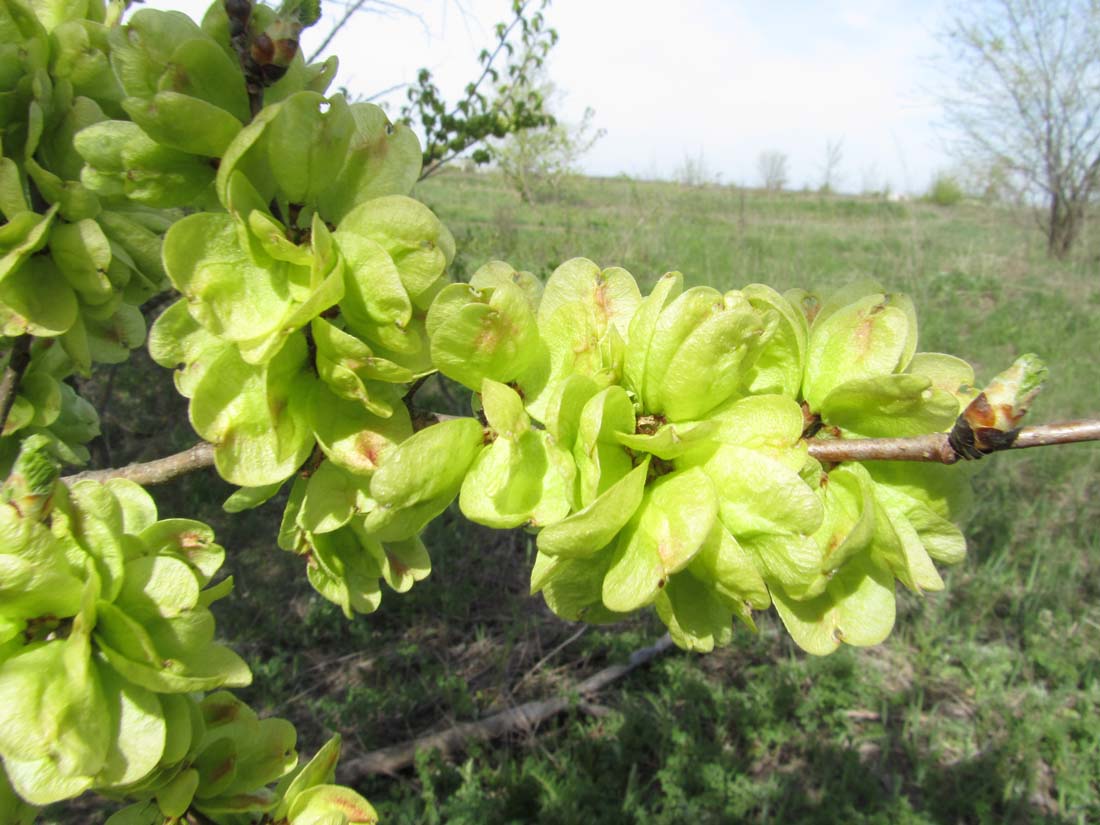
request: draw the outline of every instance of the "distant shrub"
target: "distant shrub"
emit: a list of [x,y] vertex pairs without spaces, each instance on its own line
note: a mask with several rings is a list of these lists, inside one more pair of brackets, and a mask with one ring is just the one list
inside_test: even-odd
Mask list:
[[962,201],[965,196],[963,188],[955,176],[941,173],[934,179],[926,196],[927,200],[935,205],[947,207],[956,205]]
[[709,185],[721,185],[721,173],[713,170],[700,149],[695,156],[685,154],[683,161],[673,172],[673,178],[682,185],[688,187],[701,187]]

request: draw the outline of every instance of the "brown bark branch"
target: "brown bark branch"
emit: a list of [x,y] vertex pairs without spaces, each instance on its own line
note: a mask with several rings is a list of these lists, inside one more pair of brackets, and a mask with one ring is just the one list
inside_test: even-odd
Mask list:
[[208,443],[201,442],[184,451],[167,457],[147,462],[133,463],[124,467],[87,471],[63,477],[62,481],[70,485],[82,480],[90,480],[102,482],[115,478],[124,478],[142,485],[153,485],[165,482],[184,474],[209,467],[214,465],[214,446]]
[[[445,756],[462,749],[471,741],[491,739],[516,730],[530,730],[546,719],[573,706],[573,699],[567,695],[526,703],[474,722],[461,723],[444,731],[419,737],[408,742],[370,752],[343,762],[340,767],[343,781],[351,783],[374,774],[392,774],[412,764],[418,751],[439,749]],[[653,645],[634,652],[626,663],[609,666],[580,683],[571,692],[584,699],[658,656],[673,645],[667,633]]]
[[8,363],[0,380],[0,432],[2,432],[17,395],[18,388],[23,374],[30,363],[30,347],[32,339],[30,335],[21,335],[14,339]]
[[[950,444],[946,432],[903,438],[814,440],[808,442],[809,454],[820,461],[828,462],[884,460],[893,461],[916,461],[952,464],[962,458]],[[1020,429],[1014,441],[1000,449],[1016,449],[1100,440],[1100,420],[1086,420],[1033,426]]]
[[[961,458],[949,444],[947,434],[938,433],[904,438],[808,440],[809,454],[820,461],[835,463],[846,461],[916,461],[952,464]],[[214,465],[214,446],[203,442],[174,455],[148,462],[130,464],[124,467],[81,472],[62,478],[68,485],[83,480],[105,481],[114,478],[126,478],[144,485],[155,485],[187,473]],[[1016,449],[1100,440],[1100,420],[1084,420],[1042,425],[1022,428],[1013,443],[1000,449]],[[442,422],[459,417],[440,413],[425,413],[429,417]]]

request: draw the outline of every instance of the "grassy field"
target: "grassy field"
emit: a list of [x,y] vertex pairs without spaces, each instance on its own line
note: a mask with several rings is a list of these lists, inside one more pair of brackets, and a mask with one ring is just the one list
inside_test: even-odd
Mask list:
[[[1080,445],[994,456],[974,469],[978,505],[968,523],[969,559],[946,573],[947,591],[921,598],[900,592],[896,633],[880,647],[812,659],[788,642],[774,614],[761,617],[759,634],[740,633],[731,647],[704,657],[671,651],[600,694],[597,706],[579,706],[530,732],[475,747],[451,761],[423,753],[414,768],[392,777],[352,778],[389,823],[878,822],[882,823],[1100,822],[1100,447]],[[764,193],[616,179],[575,181],[554,203],[524,205],[493,176],[449,174],[422,184],[418,193],[452,229],[460,248],[454,275],[466,278],[484,261],[497,257],[544,277],[561,261],[577,255],[629,269],[645,287],[667,270],[680,269],[690,282],[730,288],[753,282],[824,290],[867,275],[914,297],[921,316],[921,349],[961,354],[987,379],[1024,351],[1038,352],[1050,366],[1050,384],[1031,414],[1034,422],[1100,415],[1100,237],[1087,237],[1071,261],[1046,261],[1041,234],[1027,215],[975,203],[948,208],[854,197]],[[217,509],[229,489],[211,476],[184,480],[163,491],[164,514],[191,514],[197,501],[227,547],[238,594],[218,606],[221,632],[250,660],[257,678],[245,697],[265,712],[290,716],[300,727],[302,751],[311,753],[331,730],[341,732],[350,756],[561,691],[600,668],[655,640],[663,629],[651,616],[599,631],[563,624],[526,593],[533,544],[526,534],[483,531],[450,512],[430,529],[433,575],[403,597],[388,592],[378,613],[349,622],[310,590],[299,562],[273,546],[280,502],[232,521]],[[194,439],[182,428],[164,436],[162,423],[185,408],[162,375],[159,395],[139,391],[148,378],[119,371],[107,429],[115,460],[164,454]],[[70,810],[55,813],[53,822],[94,821]]]

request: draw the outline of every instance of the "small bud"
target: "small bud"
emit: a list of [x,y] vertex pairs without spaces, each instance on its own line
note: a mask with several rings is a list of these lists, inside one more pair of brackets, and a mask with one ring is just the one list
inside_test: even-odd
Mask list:
[[1047,368],[1035,354],[1025,354],[1016,359],[1012,366],[995,377],[990,383],[963,411],[949,437],[952,447],[961,455],[968,458],[976,458],[999,449],[1005,449],[1015,441],[1019,431],[1018,426],[1043,384],[1047,375]]
[[24,518],[42,520],[48,514],[57,480],[60,473],[60,465],[53,453],[52,443],[45,435],[34,435],[24,441],[11,473],[0,489],[0,500],[12,504]]

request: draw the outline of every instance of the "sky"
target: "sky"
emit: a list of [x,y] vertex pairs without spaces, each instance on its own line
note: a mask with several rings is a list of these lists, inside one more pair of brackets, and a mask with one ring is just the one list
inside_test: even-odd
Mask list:
[[[951,167],[935,95],[936,77],[929,61],[937,50],[936,34],[944,14],[944,0],[680,0],[554,0],[544,15],[561,36],[547,63],[547,74],[559,92],[552,106],[561,121],[579,123],[587,106],[594,110],[593,124],[605,133],[579,164],[592,175],[676,179],[690,164],[712,182],[759,185],[758,158],[766,151],[786,154],[791,188],[820,185],[828,143],[840,144],[839,190],[923,193],[936,173]],[[364,96],[414,81],[419,67],[428,67],[448,101],[457,99],[464,85],[479,74],[478,52],[493,45],[493,25],[509,19],[510,0],[407,0],[381,3],[368,0],[366,12],[357,13],[325,52],[341,59],[336,83]],[[310,54],[345,7],[329,0],[321,22],[303,36],[303,51]],[[200,14],[207,4],[192,0],[153,0],[148,5]],[[380,98],[395,114],[404,99],[403,87]]]

